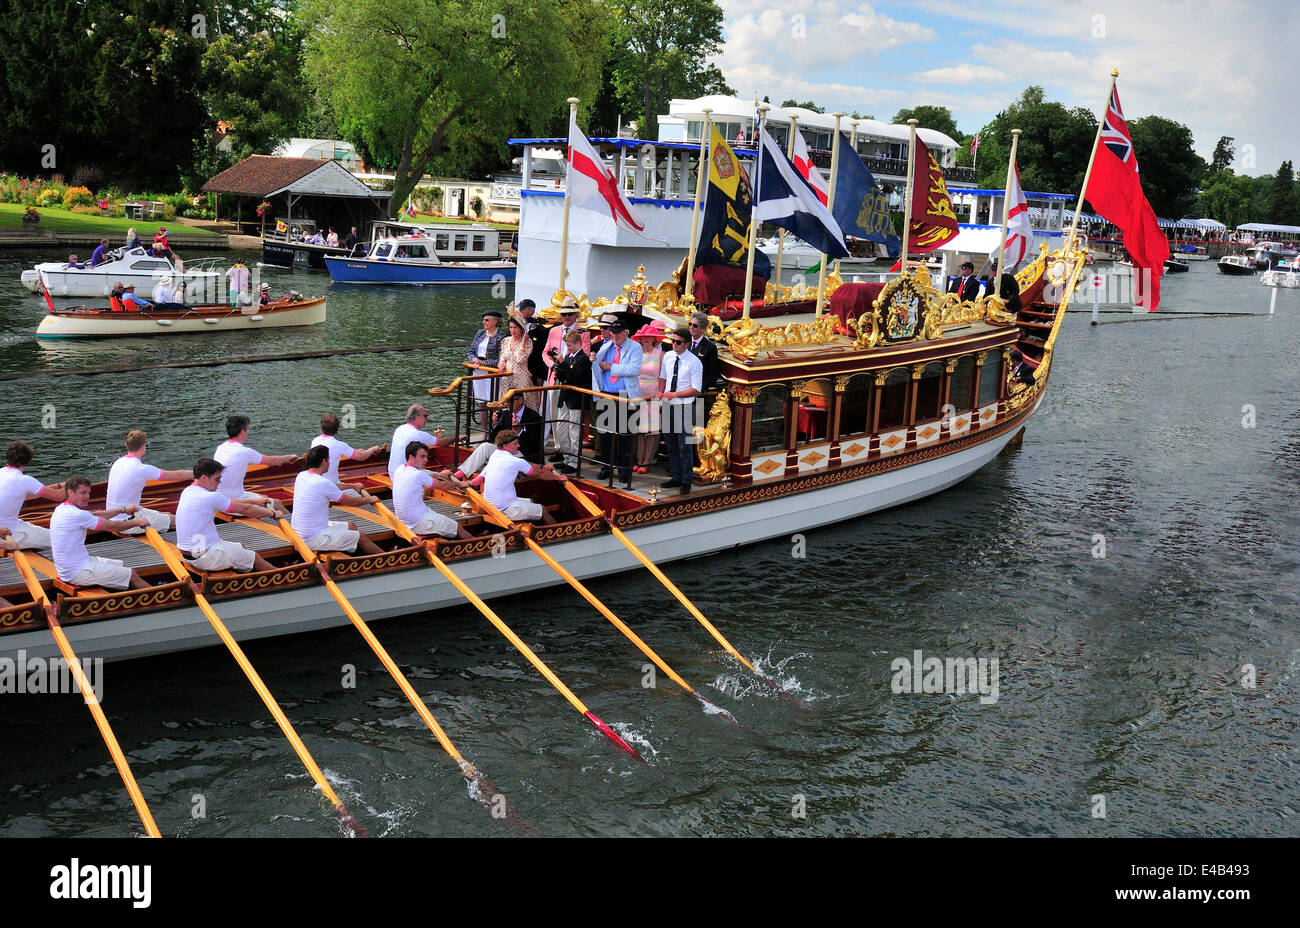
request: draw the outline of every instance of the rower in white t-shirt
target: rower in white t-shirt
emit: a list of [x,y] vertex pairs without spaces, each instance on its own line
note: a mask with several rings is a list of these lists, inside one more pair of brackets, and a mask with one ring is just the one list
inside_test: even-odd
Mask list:
[[189,560],[191,565],[201,570],[215,570],[234,569],[242,572],[252,570],[270,570],[274,567],[259,555],[238,543],[221,539],[215,527],[215,513],[226,513],[257,518],[267,516],[270,510],[247,500],[233,500],[218,491],[223,466],[213,459],[201,459],[193,468],[194,482],[181,493],[176,510],[176,545]]
[[217,447],[213,457],[223,468],[221,479],[218,489],[229,498],[253,502],[264,506],[269,504],[274,506],[278,516],[284,517],[289,514],[279,503],[269,498],[244,489],[244,479],[248,467],[253,464],[266,464],[272,466],[287,464],[296,460],[298,455],[263,455],[247,445],[249,418],[242,415],[232,415],[227,418],[226,427],[229,439]]
[[[192,476],[189,470],[163,470],[142,461],[147,445],[147,433],[141,430],[132,430],[126,436],[125,445],[127,454],[115,461],[110,469],[106,492],[106,507],[137,507],[137,516],[145,518],[157,532],[167,532],[173,522],[170,514],[139,506],[143,490],[147,482],[154,480],[177,481]],[[127,530],[126,534],[141,534],[143,527]],[[125,514],[113,517],[117,520],[125,519]]]
[[329,449],[329,465],[324,475],[332,482],[344,488],[362,489],[358,486],[344,484],[340,479],[338,471],[340,461],[346,459],[360,462],[368,459],[380,450],[380,446],[376,445],[363,450],[356,450],[336,436],[340,427],[340,421],[337,415],[330,413],[321,417],[321,434],[312,440],[311,447],[322,445]]
[[14,441],[6,448],[6,465],[0,472],[0,526],[9,530],[8,538],[21,549],[48,548],[50,544],[50,535],[47,529],[20,519],[19,514],[24,502],[37,497],[53,501],[63,501],[67,496],[62,484],[43,485],[39,480],[24,473],[25,467],[29,465],[33,457],[33,450],[23,441]]
[[390,443],[390,456],[388,466],[389,478],[395,477],[397,470],[406,462],[405,449],[413,441],[422,442],[431,448],[437,445],[447,444],[453,441],[454,436],[445,436],[439,437],[424,431],[427,420],[427,412],[422,405],[414,404],[407,408],[406,422],[396,428]]
[[539,477],[543,479],[564,482],[568,478],[555,472],[550,464],[539,467],[516,456],[519,449],[518,433],[509,428],[498,433],[495,440],[498,450],[492,454],[483,470],[470,482],[474,485],[482,485],[484,499],[512,521],[540,521],[553,524],[556,520],[543,506],[527,498],[518,497],[515,490],[515,479],[521,475]]
[[297,476],[294,488],[291,527],[312,550],[319,551],[336,551],[355,552],[358,547],[366,554],[379,554],[383,551],[350,521],[330,521],[329,516],[330,503],[338,502],[345,496],[354,497],[357,503],[378,502],[369,493],[343,489],[324,475],[330,464],[330,451],[325,445],[315,445],[306,454],[306,468]]
[[406,463],[399,468],[392,484],[394,512],[397,518],[417,535],[438,535],[449,538],[473,538],[472,534],[455,521],[429,508],[425,502],[425,490],[441,483],[449,487],[460,487],[464,484],[449,478],[447,471],[437,474],[431,473],[426,469],[428,461],[428,448],[423,442],[409,442],[406,448]]
[[117,517],[136,513],[136,506],[112,507],[99,511],[88,511],[92,484],[86,477],[74,476],[64,482],[69,494],[67,500],[56,507],[50,516],[50,528],[52,556],[59,579],[76,587],[97,586],[112,590],[143,589],[151,586],[138,573],[124,565],[122,561],[89,555],[85,545],[86,534],[90,531],[106,531],[121,535],[132,529],[142,529],[150,523],[142,516],[118,522]]

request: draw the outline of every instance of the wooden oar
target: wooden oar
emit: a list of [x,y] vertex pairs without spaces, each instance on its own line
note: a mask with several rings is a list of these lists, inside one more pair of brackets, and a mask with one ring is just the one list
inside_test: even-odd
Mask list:
[[110,753],[132,801],[149,837],[161,838],[159,830],[119,744],[72,647],[57,619],[54,606],[50,602],[22,551],[10,552],[14,562],[36,604],[42,611],[65,661],[72,673]]
[[779,692],[784,697],[806,708],[806,703],[784,690],[778,683],[759,671],[745,658],[734,647],[661,570],[614,523],[608,514],[604,512],[571,481],[565,481],[564,486],[585,510],[604,519],[611,532],[687,610],[726,650],[757,677]]
[[153,547],[178,579],[190,582],[198,605],[247,677],[323,794],[335,807],[343,824],[358,836],[365,837],[366,832],[339,799],[278,704],[228,629],[218,616],[206,598],[197,588],[176,550],[151,527],[147,527],[141,540]]
[[[381,503],[375,503],[373,507],[381,519],[401,537],[411,543],[421,545],[430,564],[439,570],[456,589],[480,611],[488,620],[543,676],[548,682],[564,696],[569,703],[615,744],[630,755],[644,762],[644,758],[630,745],[589,709],[550,669],[487,605],[484,601],[431,550],[429,544],[416,536]],[[371,513],[359,510],[360,516],[371,517]]]
[[[286,520],[280,518],[278,525],[282,537],[289,541],[306,563],[315,566],[326,587],[396,682],[445,751],[456,761],[466,778],[477,787],[480,801],[488,805],[499,792],[477,769],[460,754],[423,700],[360,615],[336,584],[316,552],[308,546]],[[261,528],[269,528],[265,523],[251,522]]]
[[471,488],[464,491],[473,504],[489,519],[506,528],[520,528],[524,541],[537,556],[557,573],[667,675],[674,682],[700,702],[706,711],[719,714],[738,725],[733,715],[705,698],[681,677],[651,648],[610,610],[583,584],[558,562],[538,543],[530,537],[531,525],[517,526],[476,491]]

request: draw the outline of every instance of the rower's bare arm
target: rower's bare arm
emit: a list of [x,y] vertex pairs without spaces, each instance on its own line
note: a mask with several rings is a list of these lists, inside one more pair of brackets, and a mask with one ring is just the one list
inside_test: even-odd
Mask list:
[[67,494],[62,483],[43,486],[34,496],[40,498],[58,502],[66,500]]
[[232,500],[228,512],[235,515],[246,517],[258,518],[265,517],[268,512],[267,507],[263,505],[249,501],[239,500]]
[[188,469],[182,470],[163,470],[157,480],[169,482],[189,479],[193,479],[194,475],[192,470]]
[[149,528],[149,520],[144,517],[138,517],[128,520],[112,520],[101,517],[97,529],[117,535],[124,535],[130,530],[136,528]]
[[263,463],[275,466],[291,463],[299,459],[299,455],[295,454],[287,454],[283,455],[263,455]]
[[351,459],[358,462],[362,462],[370,458],[380,450],[381,446],[377,445],[354,453]]

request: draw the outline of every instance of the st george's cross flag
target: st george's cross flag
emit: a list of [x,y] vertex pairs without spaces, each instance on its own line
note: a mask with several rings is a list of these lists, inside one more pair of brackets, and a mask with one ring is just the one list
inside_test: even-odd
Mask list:
[[1102,124],[1092,171],[1084,196],[1095,211],[1121,230],[1125,247],[1132,258],[1134,269],[1134,301],[1152,313],[1160,302],[1160,278],[1169,255],[1168,241],[1159,226],[1155,215],[1142,191],[1133,143],[1121,109],[1117,88],[1113,88]]
[[802,134],[792,126],[794,133],[793,161],[798,172],[811,186],[824,206],[828,204],[829,190],[829,185],[827,180],[813,162],[808,148]]
[[1003,270],[1014,270],[1024,259],[1032,241],[1032,232],[1027,201],[1020,183],[1017,165],[1013,164],[1007,204],[1008,209],[1007,235],[1003,257]]
[[625,195],[613,172],[605,166],[600,156],[577,125],[575,113],[571,118],[568,145],[569,167],[567,189],[572,204],[604,215],[612,219],[616,225],[644,235],[644,225],[637,217],[630,202]]
[[785,229],[829,257],[840,258],[849,256],[843,233],[831,212],[818,198],[816,193],[768,133],[763,128],[760,132],[759,158],[760,162],[757,172],[757,196],[753,214],[755,221],[764,221]]

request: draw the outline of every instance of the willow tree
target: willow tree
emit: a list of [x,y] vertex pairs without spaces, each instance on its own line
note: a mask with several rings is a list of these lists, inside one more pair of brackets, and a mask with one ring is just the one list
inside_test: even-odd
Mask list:
[[509,132],[538,131],[566,112],[569,95],[592,100],[607,51],[608,9],[600,0],[308,0],[301,9],[308,31],[306,71],[347,136],[396,174],[392,204],[401,204],[431,164],[453,146],[491,138],[505,154],[504,139]]

